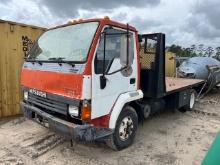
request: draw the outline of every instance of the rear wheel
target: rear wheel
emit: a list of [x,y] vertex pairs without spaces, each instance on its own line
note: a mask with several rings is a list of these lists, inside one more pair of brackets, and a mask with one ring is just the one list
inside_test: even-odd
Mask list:
[[145,119],[146,119],[150,116],[151,112],[151,106],[147,104],[146,104],[143,109],[144,120]]
[[195,104],[197,93],[196,91],[192,89],[190,93],[190,98],[188,104],[184,106],[179,109],[182,113],[183,112],[189,111],[193,109]]
[[138,124],[138,117],[136,112],[133,107],[127,106],[125,107],[124,107],[117,120],[115,130],[113,134],[110,138],[106,141],[107,145],[115,150],[121,150],[125,148],[126,148],[132,144],[137,130]]

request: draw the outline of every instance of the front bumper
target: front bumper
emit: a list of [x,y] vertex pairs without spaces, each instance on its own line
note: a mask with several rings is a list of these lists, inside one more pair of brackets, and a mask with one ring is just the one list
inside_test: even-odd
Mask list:
[[108,128],[104,128],[96,127],[90,124],[80,125],[75,124],[58,118],[47,113],[33,106],[23,102],[21,102],[21,108],[25,117],[34,121],[65,137],[69,139],[75,139],[87,141],[92,141],[106,138],[113,133],[113,130],[112,130]]

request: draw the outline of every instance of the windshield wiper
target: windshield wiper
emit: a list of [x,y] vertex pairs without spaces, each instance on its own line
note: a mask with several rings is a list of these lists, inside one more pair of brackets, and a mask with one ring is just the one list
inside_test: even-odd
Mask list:
[[38,64],[42,65],[42,63],[46,63],[57,62],[61,67],[62,63],[65,63],[71,65],[73,68],[75,65],[76,64],[72,61],[67,61],[62,59],[66,59],[62,57],[58,57],[48,58],[48,60],[44,60],[30,59],[26,57],[27,58],[24,58],[25,61],[34,63],[35,62],[40,63]]
[[58,62],[59,65],[63,65],[61,64],[64,63],[71,65],[73,67],[76,65],[74,63],[70,61],[65,61],[64,59],[66,58],[62,57],[51,57],[53,58],[48,58],[48,60],[50,60],[52,62]]
[[27,62],[30,62],[35,63],[36,62],[41,65],[42,65],[42,62],[44,61],[40,61],[35,59],[30,59],[27,57],[26,57],[23,59]]
[[48,58],[48,60],[60,61],[64,61],[62,60],[66,58],[63,57],[51,57],[53,58]]

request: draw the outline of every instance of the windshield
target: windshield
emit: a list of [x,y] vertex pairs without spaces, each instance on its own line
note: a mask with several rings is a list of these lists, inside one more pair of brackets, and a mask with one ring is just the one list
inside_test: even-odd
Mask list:
[[55,29],[47,31],[36,41],[29,53],[28,58],[30,60],[48,61],[53,60],[60,60],[71,61],[82,62],[86,61],[88,52],[95,33],[98,26],[98,22],[91,22],[87,23],[84,23]]

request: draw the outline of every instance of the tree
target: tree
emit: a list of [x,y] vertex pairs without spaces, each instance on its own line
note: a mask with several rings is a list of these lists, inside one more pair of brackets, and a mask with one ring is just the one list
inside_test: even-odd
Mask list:
[[186,48],[184,49],[185,55],[185,57],[187,57],[191,56],[191,49],[190,48]]
[[187,57],[196,56],[196,53],[191,53],[190,48],[185,48],[178,45],[172,44],[174,45],[170,45],[172,46],[166,48],[167,51],[175,53],[177,56],[182,57]]
[[220,61],[220,47],[216,47],[216,53],[215,58]]
[[181,49],[183,49],[179,46],[174,44],[169,47],[169,51],[174,53],[179,54],[181,53]]
[[196,45],[192,44],[194,45],[191,45],[190,50],[190,56],[192,57],[196,56]]
[[208,46],[206,50],[206,54],[209,58],[210,57],[213,55],[214,51],[214,49],[210,46],[209,47]]
[[204,44],[199,44],[198,47],[198,56],[202,57],[203,55],[204,57]]

